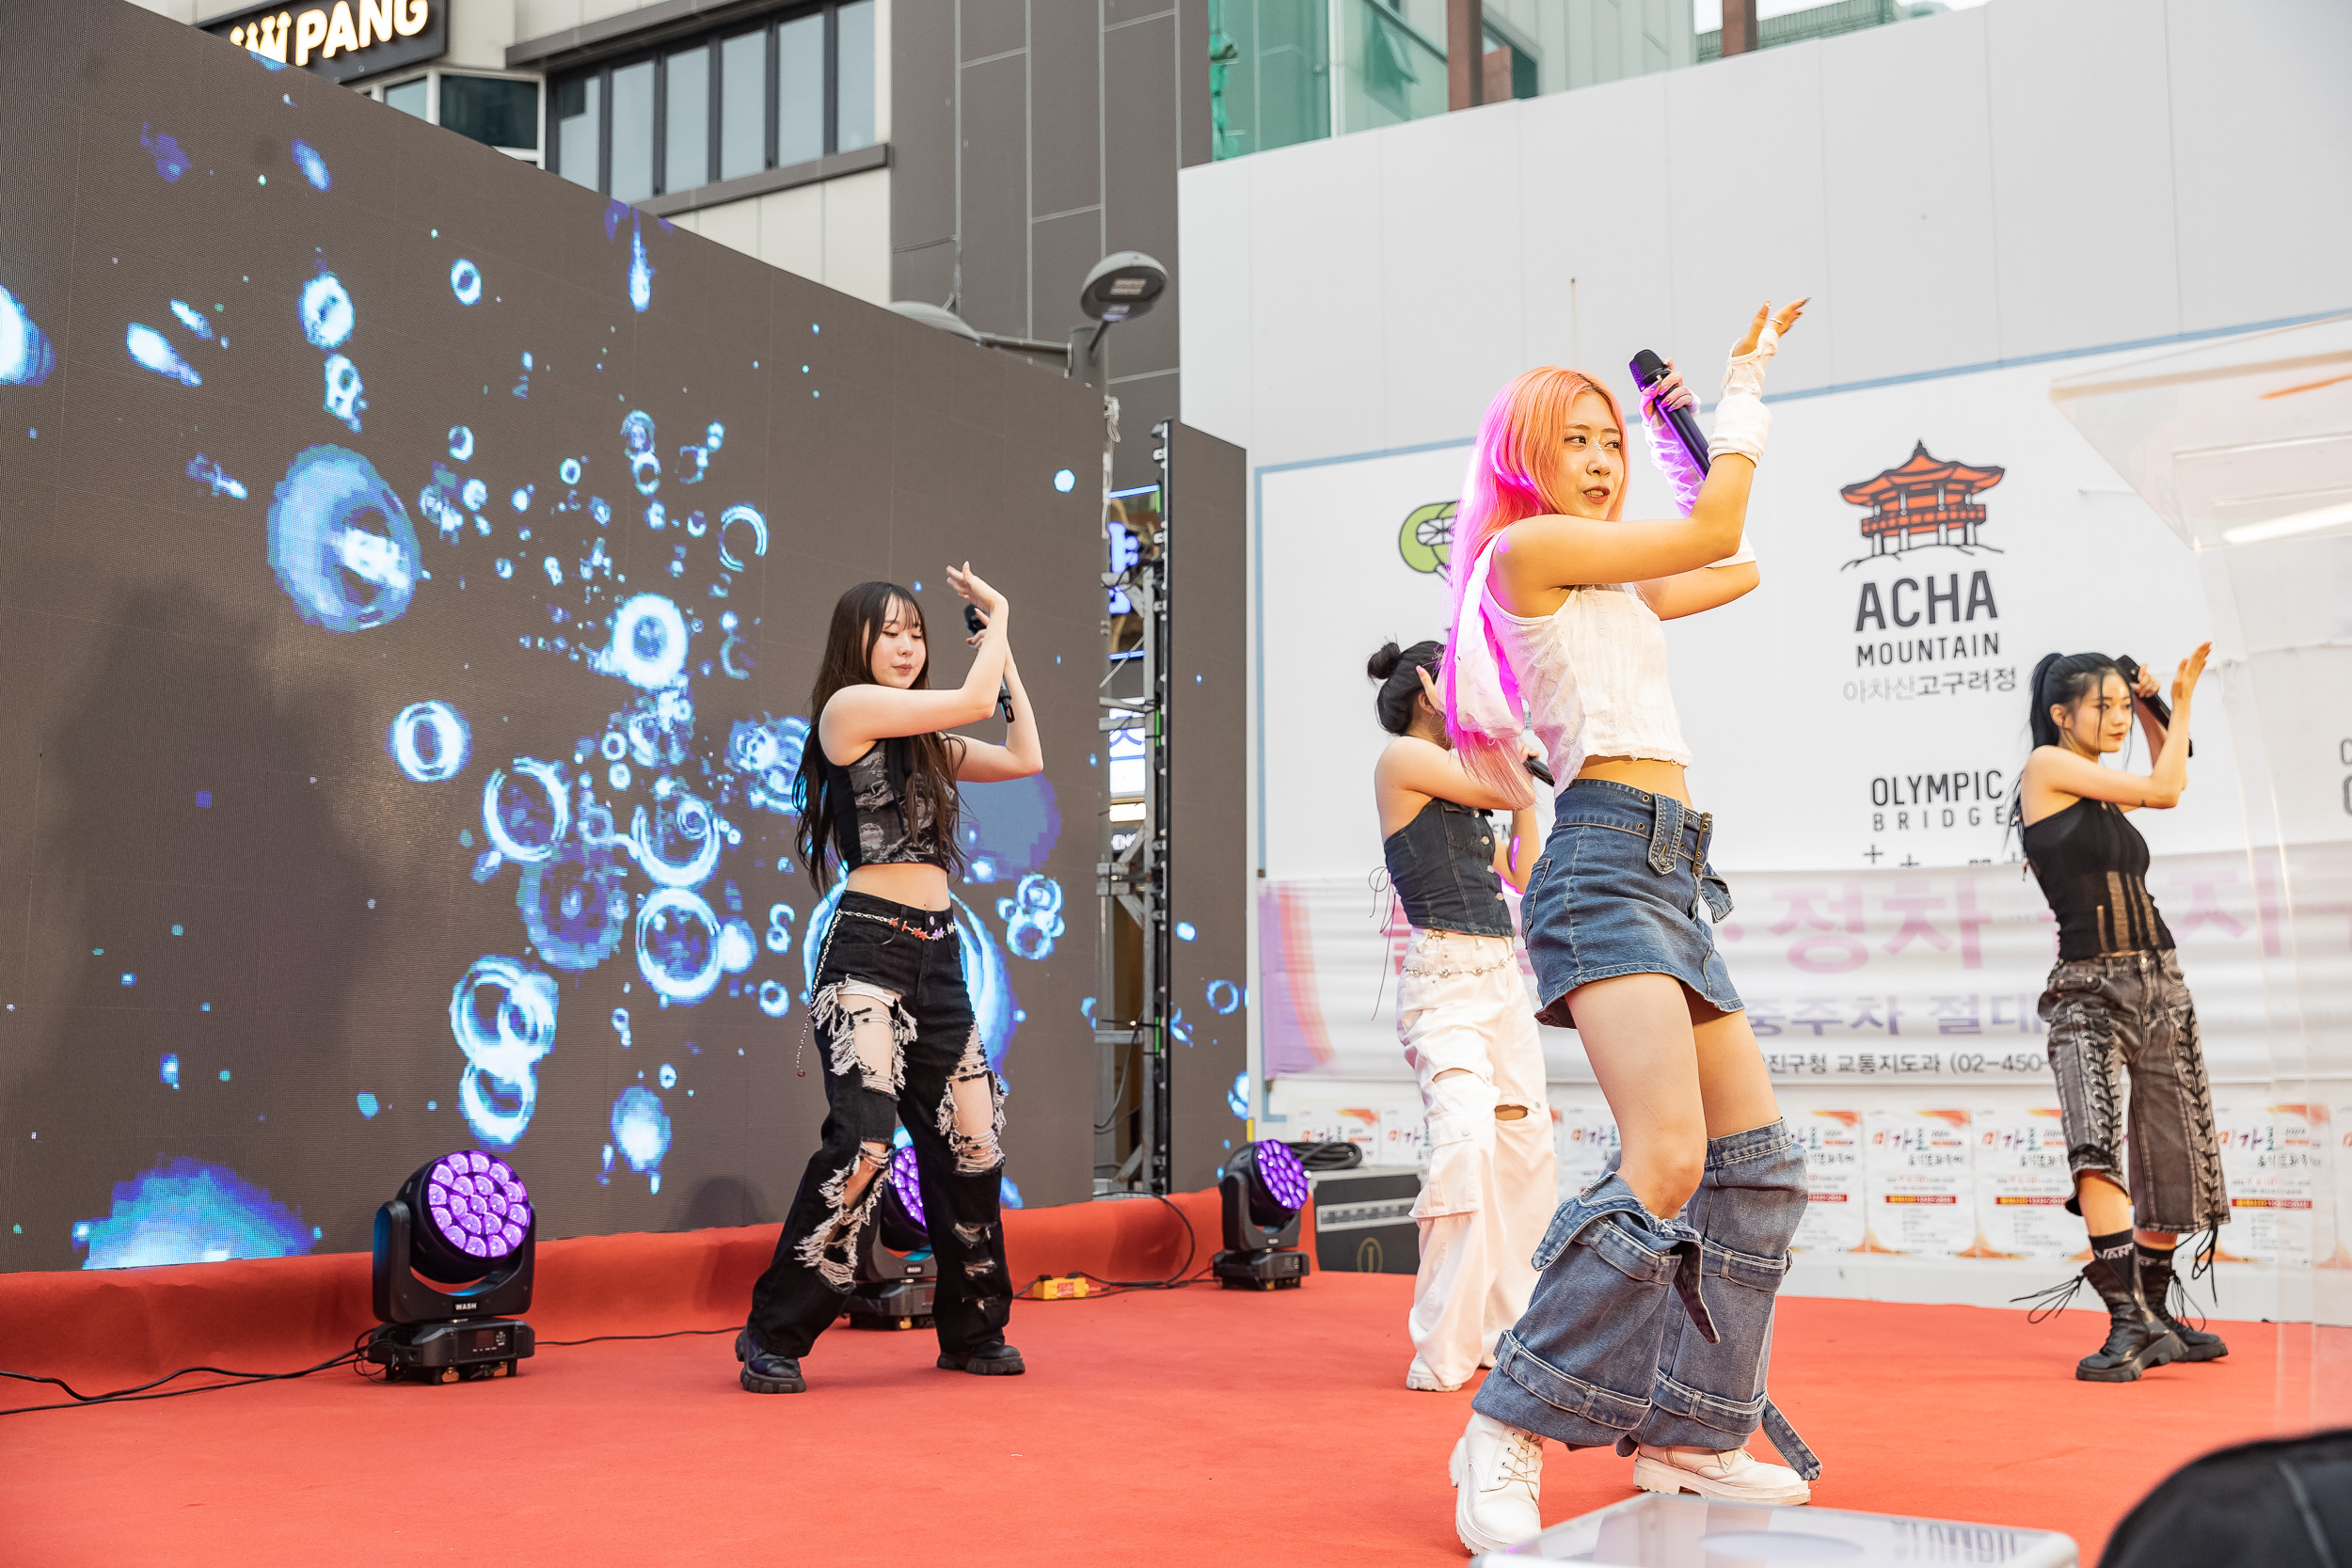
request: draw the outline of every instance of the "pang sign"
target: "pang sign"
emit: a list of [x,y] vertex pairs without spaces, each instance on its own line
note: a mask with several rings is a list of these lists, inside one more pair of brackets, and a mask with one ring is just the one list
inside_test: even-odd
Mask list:
[[262,6],[207,23],[204,30],[270,59],[316,71],[332,81],[342,82],[437,57],[447,51],[448,0],[304,0],[300,4]]

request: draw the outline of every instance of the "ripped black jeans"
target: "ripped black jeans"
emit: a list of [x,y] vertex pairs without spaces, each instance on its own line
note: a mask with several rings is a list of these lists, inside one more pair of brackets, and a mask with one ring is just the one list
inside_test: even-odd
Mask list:
[[803,1174],[771,1263],[755,1286],[748,1327],[759,1349],[797,1359],[840,1312],[886,1176],[894,1131],[903,1122],[917,1162],[926,1225],[938,1266],[934,1319],[943,1352],[965,1354],[1000,1338],[1009,1316],[1010,1289],[1000,1214],[1002,1084],[989,1068],[967,992],[952,916],[847,891],[827,930],[812,1004],[813,1053],[820,1053],[829,1108],[819,1147]]

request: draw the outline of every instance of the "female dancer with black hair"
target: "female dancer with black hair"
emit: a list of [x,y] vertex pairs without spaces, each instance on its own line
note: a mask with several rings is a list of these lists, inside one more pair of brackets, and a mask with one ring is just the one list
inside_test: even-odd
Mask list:
[[[1004,1338],[1011,1295],[999,1212],[1003,1085],[989,1067],[966,990],[947,879],[960,864],[957,783],[1026,778],[1042,768],[1038,727],[1008,644],[1009,603],[967,566],[947,569],[948,583],[986,617],[965,681],[952,690],[930,690],[925,621],[913,593],[885,581],[860,583],[837,601],[810,705],[817,718],[795,787],[800,852],[821,894],[829,853],[848,879],[820,948],[809,1022],[825,1037],[822,1062],[829,1114],[738,1342],[741,1387],[759,1394],[803,1391],[799,1360],[841,1310],[861,1237],[886,1179],[895,1127],[905,1126],[918,1164],[926,1225],[939,1268],[934,1313],[942,1368],[986,1375],[1021,1374],[1025,1363]],[[1010,688],[1014,715],[1003,746],[940,732],[989,717],[1002,682]]]
[[[1729,362],[1712,432],[1712,468],[1701,474],[1658,411],[1692,401],[1672,375],[1644,403],[1650,445],[1688,515],[1665,522],[1623,522],[1625,426],[1613,395],[1595,378],[1554,367],[1525,372],[1495,397],[1481,429],[1454,527],[1454,626],[1445,676],[1449,725],[1467,770],[1502,789],[1516,784],[1523,708],[1561,783],[1550,836],[1530,875],[1521,918],[1546,1022],[1574,1026],[1620,1130],[1621,1164],[1558,1211],[1532,1260],[1540,1271],[1527,1313],[1502,1338],[1452,1462],[1458,1534],[1472,1551],[1500,1549],[1537,1532],[1541,1439],[1634,1454],[1637,1486],[1744,1501],[1804,1503],[1820,1466],[1764,1392],[1773,1302],[1807,1198],[1803,1151],[1780,1117],[1769,1074],[1712,934],[1731,900],[1708,859],[1713,820],[1691,809],[1683,770],[1691,763],[1667,682],[1663,621],[1730,603],[1759,581],[1743,532],[1750,487],[1771,419],[1759,397],[1765,366],[1804,301],[1778,314],[1760,309]],[[1761,1423],[1795,1469],[1753,1460],[1743,1446]]]
[[[1490,1357],[1497,1337],[1524,1312],[1535,1275],[1527,1260],[1556,1201],[1555,1160],[1542,1051],[1518,968],[1513,923],[1501,883],[1520,891],[1535,851],[1535,818],[1526,789],[1507,797],[1464,770],[1454,755],[1434,675],[1442,663],[1443,644],[1427,641],[1404,651],[1388,642],[1368,662],[1380,723],[1396,737],[1382,750],[1374,781],[1390,884],[1404,906],[1411,930],[1399,984],[1398,1033],[1422,1094],[1432,1156],[1415,1209],[1421,1254],[1407,1331],[1416,1351],[1405,1379],[1407,1388],[1445,1392],[1458,1388]],[[1500,808],[1513,811],[1507,835],[1497,838],[1486,814]]]
[[[2092,1256],[2080,1274],[2049,1293],[2039,1312],[2053,1313],[2088,1282],[2111,1314],[2106,1342],[2077,1364],[2077,1380],[2124,1383],[2171,1360],[2208,1361],[2228,1354],[2220,1337],[2188,1326],[2169,1311],[2175,1249],[2182,1236],[2225,1225],[2230,1215],[2195,1012],[2167,927],[2144,884],[2150,851],[2125,813],[2174,807],[2185,786],[2192,694],[2211,647],[2202,643],[2177,668],[2169,725],[2156,715],[2154,676],[2139,670],[2137,686],[2104,654],[2045,655],[2032,673],[2028,714],[2033,742],[2011,808],[2026,856],[2058,922],[2058,955],[2039,1005],[2058,1086],[2074,1195],[2066,1207],[2085,1218]],[[2147,775],[2102,766],[2102,757],[2125,746],[2136,712],[2156,760]],[[2122,1076],[2129,1072],[2129,1193],[2123,1187]]]

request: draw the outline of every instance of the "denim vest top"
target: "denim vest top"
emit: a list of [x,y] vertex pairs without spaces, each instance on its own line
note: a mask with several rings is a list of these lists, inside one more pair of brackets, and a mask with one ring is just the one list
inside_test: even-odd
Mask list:
[[1384,853],[1392,889],[1403,902],[1409,924],[1417,928],[1505,937],[1513,935],[1513,924],[1493,863],[1496,842],[1486,815],[1434,796],[1412,820],[1384,840]]

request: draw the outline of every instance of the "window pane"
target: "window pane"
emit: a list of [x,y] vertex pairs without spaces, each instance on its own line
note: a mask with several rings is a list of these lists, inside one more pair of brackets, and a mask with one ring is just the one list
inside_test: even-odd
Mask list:
[[561,81],[555,89],[558,167],[563,178],[594,190],[599,187],[598,152],[602,83],[597,77],[588,76]]
[[779,114],[777,165],[782,167],[813,160],[823,155],[823,17],[820,13],[788,21],[778,27],[778,84]]
[[612,71],[611,196],[623,202],[638,202],[653,195],[654,61],[643,61]]
[[675,193],[692,189],[709,182],[709,87],[710,48],[706,45],[670,55],[667,60],[663,191]]
[[500,148],[536,149],[538,144],[537,84],[531,82],[444,73],[441,78],[439,113],[441,125],[484,144]]
[[418,118],[425,118],[427,111],[428,79],[423,76],[385,88],[384,102],[395,108]]
[[840,7],[837,12],[838,44],[836,151],[850,151],[875,144],[875,0],[859,0]]
[[723,76],[720,179],[728,180],[757,172],[766,166],[767,36],[764,30],[727,40],[721,45]]

